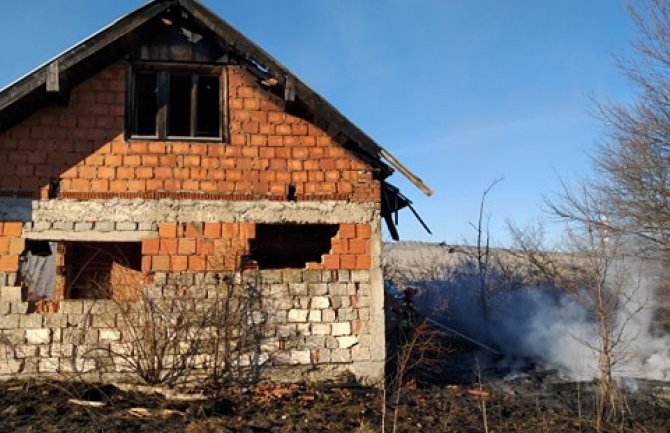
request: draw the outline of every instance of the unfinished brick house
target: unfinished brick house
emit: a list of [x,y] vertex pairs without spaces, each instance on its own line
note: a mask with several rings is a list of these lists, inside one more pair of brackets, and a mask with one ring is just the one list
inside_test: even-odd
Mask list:
[[[222,285],[248,300],[251,286],[258,294],[240,322],[257,324],[256,346],[228,361],[231,365],[264,367],[261,376],[283,380],[321,380],[349,373],[368,383],[383,377],[384,355],[383,280],[380,263],[382,218],[396,239],[393,214],[412,203],[385,180],[396,168],[429,195],[431,190],[388,153],[273,58],[194,0],[158,0],[148,3],[0,91],[0,333],[0,377],[86,373],[98,379],[116,378],[133,370],[123,363],[133,356],[131,321],[146,331],[146,316],[126,314],[145,300],[192,299],[195,310],[221,295]],[[212,353],[202,348],[188,353],[192,369],[205,377],[212,368]]]

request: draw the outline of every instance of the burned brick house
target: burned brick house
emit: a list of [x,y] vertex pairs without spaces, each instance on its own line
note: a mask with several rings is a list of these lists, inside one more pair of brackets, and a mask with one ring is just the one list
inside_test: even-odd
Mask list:
[[[124,331],[119,314],[125,304],[137,304],[141,296],[193,298],[204,304],[216,294],[224,275],[232,286],[252,277],[262,288],[257,306],[266,321],[258,351],[272,353],[263,358],[269,377],[321,379],[349,372],[366,381],[376,381],[383,375],[384,355],[383,281],[380,262],[382,218],[397,239],[393,214],[412,203],[386,180],[396,168],[428,195],[430,188],[277,61],[195,0],[154,0],[127,15],[0,91],[0,314],[0,378],[85,372],[109,378],[124,372],[122,367],[79,362],[84,353],[119,353],[131,333]],[[207,370],[207,354],[200,353],[199,368]]]

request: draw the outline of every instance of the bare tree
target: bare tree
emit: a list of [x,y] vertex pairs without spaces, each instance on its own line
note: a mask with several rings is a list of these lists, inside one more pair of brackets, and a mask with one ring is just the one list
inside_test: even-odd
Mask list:
[[484,190],[481,197],[477,225],[470,223],[477,233],[476,244],[476,261],[479,284],[479,300],[482,311],[483,319],[488,323],[488,292],[490,291],[489,276],[489,267],[491,256],[490,242],[489,217],[485,217],[485,207],[487,195],[499,183],[504,179],[501,177],[492,181]]
[[599,387],[596,417],[596,427],[598,431],[604,418],[615,409],[617,392],[613,377],[616,367],[627,360],[627,346],[634,336],[630,335],[628,324],[644,308],[645,300],[639,299],[638,281],[628,262],[631,257],[624,254],[622,237],[619,232],[613,232],[599,220],[602,215],[602,196],[584,187],[578,193],[568,189],[564,190],[562,202],[554,207],[567,210],[574,216],[568,229],[563,252],[550,251],[544,246],[538,231],[512,229],[515,240],[529,262],[549,285],[562,289],[586,308],[592,318],[594,341],[578,337],[580,341],[597,355],[597,370]]
[[[598,175],[592,185],[607,198],[608,221],[602,221],[599,214],[587,222],[592,225],[606,226],[611,230],[636,235],[639,245],[650,251],[670,252],[670,3],[665,0],[638,0],[627,5],[637,28],[637,39],[633,44],[636,54],[635,58],[620,61],[621,70],[638,91],[635,101],[629,104],[598,104],[598,113],[608,132],[592,157]],[[552,208],[556,215],[573,220],[589,216],[573,212],[575,208],[558,206]]]
[[[600,176],[590,183],[591,194],[600,194],[607,205],[600,213],[586,214],[565,200],[549,207],[557,215],[571,221],[581,220],[584,224],[628,236],[627,249],[634,245],[644,255],[664,262],[668,261],[670,250],[670,38],[670,3],[663,0],[639,0],[628,4],[630,13],[637,27],[637,36],[633,45],[636,55],[635,59],[625,59],[620,63],[623,72],[637,90],[636,100],[629,104],[599,104],[599,113],[608,131],[593,157],[593,162]],[[663,305],[670,297],[670,291],[661,286],[657,293],[661,299],[657,304],[657,319],[663,320],[665,316]],[[606,209],[607,219],[601,216]]]

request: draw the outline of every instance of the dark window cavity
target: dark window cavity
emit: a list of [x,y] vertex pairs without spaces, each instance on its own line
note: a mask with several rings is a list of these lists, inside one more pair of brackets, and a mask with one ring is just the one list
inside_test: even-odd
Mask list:
[[222,116],[221,75],[197,73],[185,71],[135,71],[131,99],[128,109],[131,116],[128,127],[131,136],[144,137],[153,137],[162,139],[173,138],[194,138],[213,139],[222,138]]
[[137,73],[135,77],[135,84],[134,107],[135,109],[134,128],[133,134],[144,136],[153,136],[157,135],[156,124],[158,109],[157,99],[158,95],[157,80],[157,73]]
[[328,254],[331,248],[331,240],[337,233],[339,225],[327,224],[257,224],[256,229],[256,237],[250,240],[250,259],[256,261],[260,269],[304,268],[308,262],[315,262],[320,263],[324,254]]
[[136,298],[138,287],[144,277],[141,271],[141,243],[137,242],[66,242],[64,246],[65,283],[64,298],[69,299],[132,299]]
[[169,83],[168,124],[168,136],[174,136],[187,137],[193,135],[191,130],[192,116],[192,108],[191,104],[192,96],[192,75],[186,75],[170,74]]
[[220,98],[220,82],[219,77],[209,76],[198,76],[197,95],[197,128],[196,135],[202,137],[219,136],[221,115],[218,109]]

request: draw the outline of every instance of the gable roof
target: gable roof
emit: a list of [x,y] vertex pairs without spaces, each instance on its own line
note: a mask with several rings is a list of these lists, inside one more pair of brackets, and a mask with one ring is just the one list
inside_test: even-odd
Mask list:
[[[333,106],[293,74],[270,55],[196,0],[153,0],[114,22],[21,78],[0,91],[0,132],[6,130],[49,102],[67,100],[68,90],[133,49],[149,32],[148,23],[179,7],[212,36],[212,40],[224,50],[235,56],[239,63],[265,83],[271,91],[280,95],[303,116],[323,129],[341,136],[344,146],[367,163],[378,169],[381,179],[386,178],[396,169],[427,195],[432,195],[432,190],[390,153],[378,144],[343,115]],[[409,200],[402,196],[401,207],[409,205]]]

